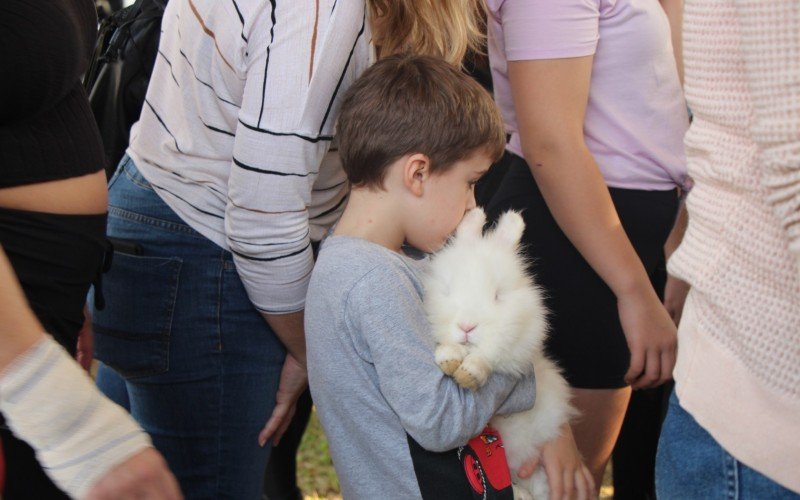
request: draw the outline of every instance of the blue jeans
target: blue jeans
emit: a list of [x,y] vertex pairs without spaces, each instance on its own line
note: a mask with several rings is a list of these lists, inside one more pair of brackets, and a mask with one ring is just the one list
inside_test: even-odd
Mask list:
[[799,500],[800,496],[774,482],[762,474],[741,463],[724,449],[680,405],[677,397],[673,391],[659,443],[656,464],[656,481],[657,499],[662,500],[678,499],[683,500],[737,500],[742,499],[765,500]]
[[259,446],[256,438],[273,410],[285,349],[262,317],[252,305],[238,275],[231,255],[188,226],[164,203],[126,155],[109,184],[108,238],[117,242],[111,270],[103,278],[106,308],[94,311],[95,355],[102,364],[97,385],[112,399],[126,407],[149,434],[175,474],[187,499],[260,499],[261,485],[270,450]]

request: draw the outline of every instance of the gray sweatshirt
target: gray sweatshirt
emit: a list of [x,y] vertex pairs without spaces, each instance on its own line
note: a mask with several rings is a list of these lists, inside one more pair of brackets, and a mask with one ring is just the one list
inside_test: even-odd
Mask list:
[[329,447],[345,499],[393,498],[404,499],[422,498],[429,480],[446,482],[447,467],[441,468],[435,463],[455,457],[455,451],[483,429],[492,416],[526,410],[533,406],[535,395],[535,384],[532,376],[519,381],[503,375],[492,375],[484,387],[475,392],[461,388],[436,365],[433,352],[435,347],[423,309],[421,275],[426,260],[415,260],[359,238],[334,235],[324,243],[312,275],[306,302],[305,322],[310,387],[320,420],[329,440]]

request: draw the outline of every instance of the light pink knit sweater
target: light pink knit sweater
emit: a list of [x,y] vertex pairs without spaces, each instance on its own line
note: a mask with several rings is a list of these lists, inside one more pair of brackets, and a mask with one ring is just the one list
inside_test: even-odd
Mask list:
[[686,0],[684,34],[687,99],[695,117],[685,140],[689,171],[696,184],[687,201],[690,221],[685,240],[668,264],[671,273],[688,281],[692,286],[679,332],[679,359],[674,373],[681,404],[720,444],[741,461],[787,487],[800,493],[800,2],[793,0]]

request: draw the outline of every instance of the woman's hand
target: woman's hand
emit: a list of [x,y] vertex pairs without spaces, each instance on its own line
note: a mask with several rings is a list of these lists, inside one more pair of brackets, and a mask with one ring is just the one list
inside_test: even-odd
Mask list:
[[618,296],[618,310],[622,327],[626,337],[631,356],[630,367],[624,378],[635,389],[655,387],[671,379],[676,357],[677,333],[675,324],[649,284],[640,291]]
[[291,354],[287,354],[282,370],[278,391],[276,395],[276,405],[270,418],[259,435],[258,442],[263,447],[271,437],[274,446],[277,445],[290,424],[296,408],[296,403],[298,399],[308,386],[308,377],[306,368],[297,361]]
[[572,499],[587,500],[596,497],[594,481],[590,472],[583,463],[574,440],[569,424],[564,424],[558,437],[544,444],[541,449],[539,458],[533,460],[522,467],[517,474],[520,478],[526,478],[531,476],[539,465],[544,466],[550,490],[550,500]]

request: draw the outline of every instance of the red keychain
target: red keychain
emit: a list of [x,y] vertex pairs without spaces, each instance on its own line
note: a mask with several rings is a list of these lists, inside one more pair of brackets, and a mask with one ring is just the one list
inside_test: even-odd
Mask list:
[[497,430],[487,426],[479,435],[469,441],[468,445],[458,451],[471,487],[478,498],[488,498],[492,493],[505,490],[511,486],[511,479],[502,440]]

